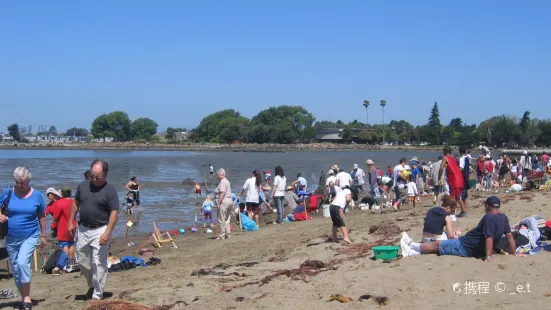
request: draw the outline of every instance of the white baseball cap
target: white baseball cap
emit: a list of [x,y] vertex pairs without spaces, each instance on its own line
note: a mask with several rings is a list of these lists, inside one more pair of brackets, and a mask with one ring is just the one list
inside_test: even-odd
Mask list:
[[63,197],[62,196],[55,188],[48,188],[46,191],[46,197],[49,194],[53,194],[59,197]]

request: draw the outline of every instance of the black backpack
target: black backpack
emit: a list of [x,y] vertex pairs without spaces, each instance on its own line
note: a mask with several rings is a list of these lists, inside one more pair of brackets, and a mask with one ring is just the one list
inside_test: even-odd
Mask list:
[[63,250],[61,249],[57,249],[49,256],[47,261],[41,270],[42,274],[43,273],[51,274],[53,269],[57,266]]

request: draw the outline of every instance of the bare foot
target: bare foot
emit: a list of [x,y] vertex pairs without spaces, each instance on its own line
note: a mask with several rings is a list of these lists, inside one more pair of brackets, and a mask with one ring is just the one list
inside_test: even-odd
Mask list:
[[344,240],[346,243],[347,244],[352,244],[352,242],[348,239],[344,239]]

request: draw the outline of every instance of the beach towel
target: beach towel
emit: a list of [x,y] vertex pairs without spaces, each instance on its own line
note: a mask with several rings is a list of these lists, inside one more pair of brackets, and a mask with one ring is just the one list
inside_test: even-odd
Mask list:
[[450,155],[446,155],[447,160],[447,164],[446,171],[447,181],[450,187],[450,195],[453,197],[461,197],[461,193],[464,187],[465,181],[461,170],[458,165],[456,160]]

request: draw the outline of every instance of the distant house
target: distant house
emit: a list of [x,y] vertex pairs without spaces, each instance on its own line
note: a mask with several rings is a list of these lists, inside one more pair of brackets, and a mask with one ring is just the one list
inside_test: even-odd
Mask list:
[[[316,131],[316,135],[315,140],[319,142],[337,142],[342,141],[341,133],[345,128],[318,128]],[[374,131],[374,129],[362,128],[354,128],[353,133],[352,140],[357,139],[359,132],[364,131]]]
[[174,139],[178,141],[187,141],[189,138],[189,133],[187,132],[175,132],[174,135]]
[[12,142],[14,140],[12,136],[8,134],[4,134],[3,132],[0,132],[0,142]]
[[343,130],[343,128],[320,128],[316,130],[316,135],[315,139],[318,141],[323,142],[337,142],[342,140],[342,138],[340,134]]

